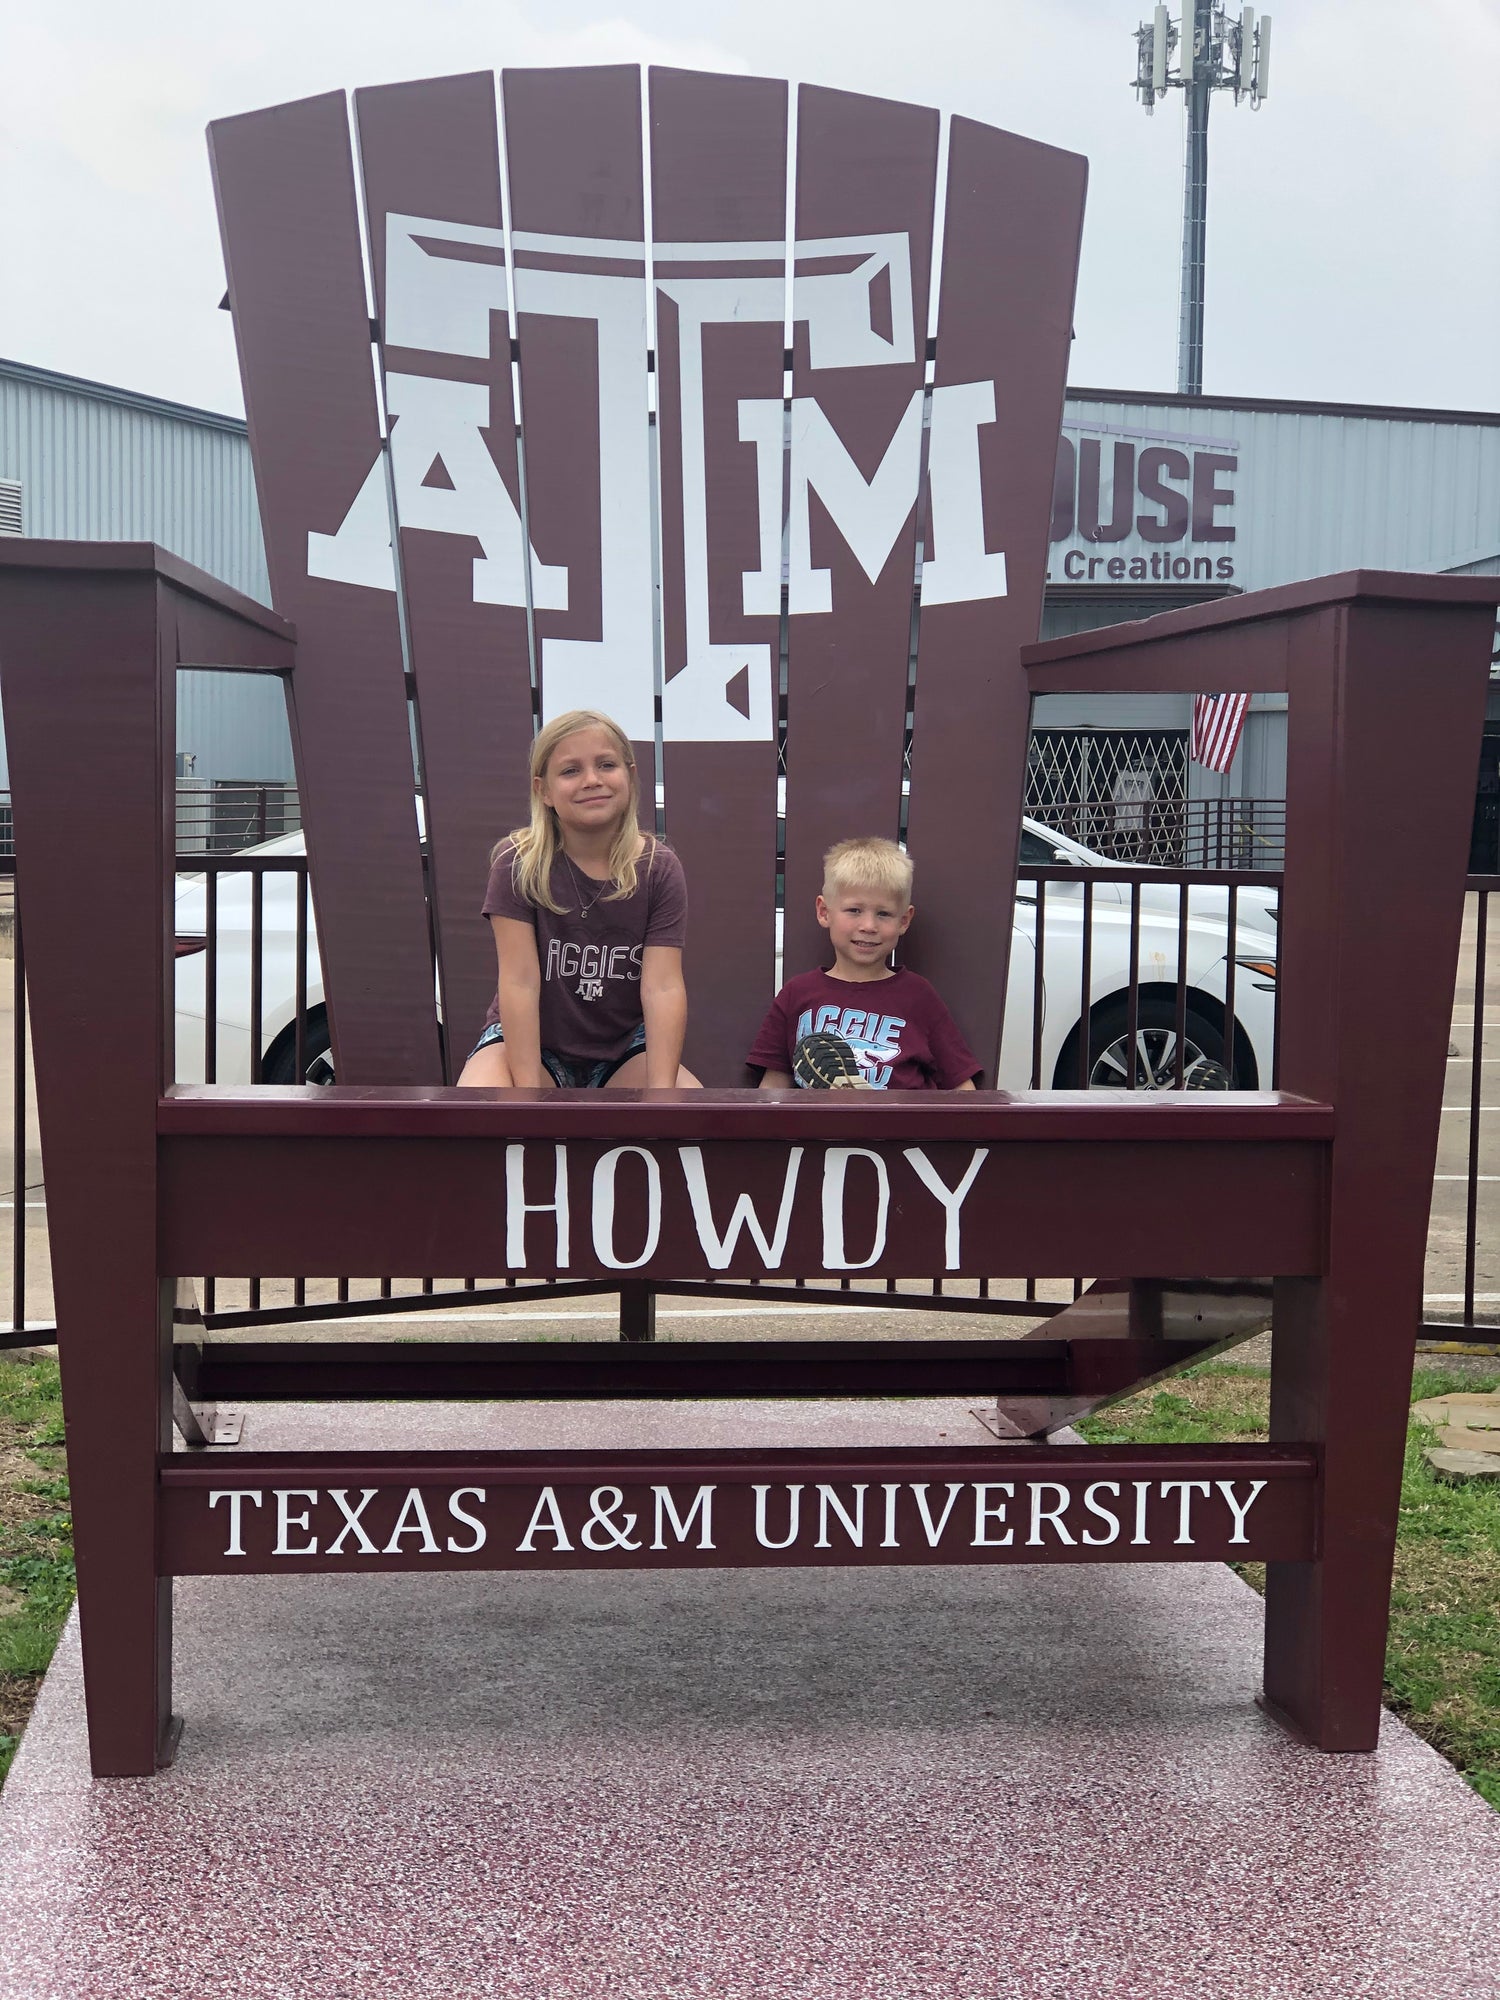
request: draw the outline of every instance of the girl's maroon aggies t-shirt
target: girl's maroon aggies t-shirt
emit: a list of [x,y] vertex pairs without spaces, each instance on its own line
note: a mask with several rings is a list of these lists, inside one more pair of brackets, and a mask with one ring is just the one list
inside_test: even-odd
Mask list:
[[[514,881],[515,849],[508,840],[500,847],[490,872],[482,913],[534,925],[541,978],[539,1013],[541,1046],[570,1061],[584,1063],[611,1060],[626,1053],[643,1017],[639,987],[644,946],[683,947],[686,933],[687,896],[684,872],[674,852],[650,838],[637,863],[637,888],[630,897],[611,901],[611,884],[571,870],[564,854],[557,854],[550,878],[551,896],[563,908],[559,914],[528,903]],[[497,993],[484,1025],[500,1020]]]
[[793,1073],[793,1050],[808,1033],[833,1033],[849,1043],[866,1081],[878,1089],[952,1089],[981,1076],[981,1068],[935,988],[917,973],[900,968],[885,980],[865,982],[840,981],[821,968],[790,979],[773,1002],[747,1059],[751,1067]]

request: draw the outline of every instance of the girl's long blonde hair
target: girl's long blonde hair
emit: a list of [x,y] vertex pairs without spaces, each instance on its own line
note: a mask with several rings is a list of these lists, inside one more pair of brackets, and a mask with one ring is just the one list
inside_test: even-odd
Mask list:
[[582,730],[598,728],[612,737],[629,775],[628,799],[607,861],[614,887],[604,901],[622,900],[634,894],[638,885],[639,789],[636,766],[629,740],[616,722],[596,710],[573,710],[556,717],[537,733],[528,761],[531,786],[529,826],[515,829],[491,850],[491,866],[509,843],[513,851],[512,872],[514,885],[525,901],[560,915],[566,912],[553,900],[550,886],[554,861],[563,848],[561,830],[554,811],[541,799],[541,785],[554,752],[565,738]]

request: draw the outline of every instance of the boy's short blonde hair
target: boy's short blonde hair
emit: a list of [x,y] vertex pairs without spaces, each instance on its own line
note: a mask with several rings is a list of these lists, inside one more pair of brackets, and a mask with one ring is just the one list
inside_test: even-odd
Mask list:
[[825,901],[832,901],[838,894],[857,889],[868,889],[888,898],[904,910],[911,902],[913,863],[893,840],[879,838],[843,840],[825,853],[822,894]]

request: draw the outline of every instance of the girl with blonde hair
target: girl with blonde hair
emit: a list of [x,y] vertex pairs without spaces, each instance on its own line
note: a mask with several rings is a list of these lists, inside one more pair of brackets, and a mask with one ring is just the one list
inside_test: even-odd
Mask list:
[[498,974],[496,999],[458,1083],[463,1087],[665,1087],[697,1085],[680,1061],[686,1022],[686,997],[681,964],[688,900],[681,865],[668,847],[638,829],[639,789],[630,743],[615,721],[594,710],[573,710],[552,720],[537,734],[530,757],[531,823],[508,834],[494,849],[483,911],[495,934]]

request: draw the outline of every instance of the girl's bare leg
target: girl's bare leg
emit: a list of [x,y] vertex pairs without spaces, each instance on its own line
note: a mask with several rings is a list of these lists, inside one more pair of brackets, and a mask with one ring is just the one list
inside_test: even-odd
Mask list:
[[[510,1088],[515,1086],[504,1043],[491,1043],[472,1054],[458,1080],[457,1088]],[[544,1088],[555,1088],[552,1077],[544,1068],[540,1084]]]
[[[646,1087],[647,1065],[645,1053],[638,1053],[627,1060],[607,1081],[605,1088],[627,1088],[640,1089]],[[703,1088],[701,1081],[685,1067],[679,1066],[675,1088]]]

